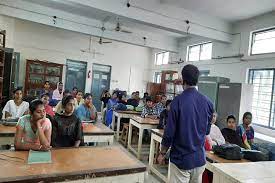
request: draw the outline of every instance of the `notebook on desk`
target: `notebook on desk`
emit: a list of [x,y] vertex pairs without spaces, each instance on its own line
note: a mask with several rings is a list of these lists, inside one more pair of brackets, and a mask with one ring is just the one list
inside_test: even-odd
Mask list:
[[47,163],[52,163],[51,155],[51,151],[36,151],[30,150],[29,153],[28,160],[28,164],[32,164]]

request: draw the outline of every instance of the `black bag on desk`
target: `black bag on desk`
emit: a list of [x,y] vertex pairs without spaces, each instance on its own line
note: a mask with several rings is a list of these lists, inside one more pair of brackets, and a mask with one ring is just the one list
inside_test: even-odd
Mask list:
[[242,158],[241,153],[241,149],[238,145],[232,144],[222,144],[224,145],[214,146],[213,149],[214,153],[223,158],[229,160],[240,160]]
[[269,161],[269,154],[261,152],[262,151],[250,150],[245,150],[241,152],[244,154],[244,159],[246,159],[254,162],[261,161]]

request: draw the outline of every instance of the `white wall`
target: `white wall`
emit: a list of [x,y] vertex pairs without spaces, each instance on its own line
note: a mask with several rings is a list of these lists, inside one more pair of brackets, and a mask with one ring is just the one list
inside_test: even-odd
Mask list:
[[[247,73],[248,69],[255,68],[275,68],[275,54],[269,54],[254,56],[250,56],[248,52],[251,31],[253,31],[265,28],[274,27],[275,25],[275,13],[273,12],[247,20],[239,22],[234,25],[234,38],[232,44],[219,42],[211,40],[206,38],[198,37],[187,38],[179,43],[179,53],[177,57],[186,60],[186,56],[187,46],[190,45],[209,41],[213,41],[213,53],[212,57],[225,56],[235,55],[240,53],[245,55],[242,60],[234,58],[228,59],[209,60],[205,61],[195,62],[187,62],[198,66],[200,70],[210,70],[210,75],[215,76],[221,76],[230,78],[232,82],[240,82],[245,83],[247,78]],[[180,71],[184,64],[178,64],[159,66],[155,66],[152,61],[151,66],[151,76],[153,76],[154,72],[164,70],[171,69]],[[153,57],[156,51],[156,50],[151,51]],[[235,34],[240,33],[242,34]]]
[[[15,51],[20,52],[21,56],[20,65],[19,85],[24,85],[25,79],[26,59],[32,59],[45,60],[52,62],[63,64],[66,64],[66,59],[84,61],[88,63],[88,67],[87,72],[92,69],[92,64],[95,63],[103,64],[112,66],[111,85],[111,89],[119,88],[122,89],[129,90],[129,92],[138,90],[145,91],[147,80],[148,82],[148,73],[146,70],[151,60],[151,49],[113,41],[112,44],[99,45],[97,42],[98,38],[93,37],[92,49],[94,49],[102,54],[96,55],[94,59],[92,54],[84,53],[79,50],[83,49],[87,49],[89,44],[89,36],[87,35],[55,28],[48,26],[3,16],[0,16],[0,22],[8,32],[8,43],[7,47],[14,47]],[[91,79],[86,78],[86,92],[90,92],[91,86]],[[64,65],[63,72],[63,82],[65,82],[66,69]],[[132,72],[131,77],[130,76],[130,67]]]

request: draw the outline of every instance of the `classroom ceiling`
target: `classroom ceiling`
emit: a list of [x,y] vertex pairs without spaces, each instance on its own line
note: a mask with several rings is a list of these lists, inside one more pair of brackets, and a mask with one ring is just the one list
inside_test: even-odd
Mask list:
[[95,19],[103,22],[103,21],[107,20],[107,23],[111,23],[116,24],[117,22],[117,18],[119,18],[119,20],[123,29],[135,32],[135,29],[151,32],[157,34],[174,37],[175,38],[180,38],[185,37],[184,35],[175,33],[173,32],[166,31],[162,29],[158,29],[150,26],[135,22],[128,18],[124,17],[118,16],[115,14],[101,10],[94,8],[80,5],[64,1],[54,0],[41,1],[33,0],[23,0],[33,3],[52,8],[60,10],[85,17]]
[[223,19],[227,21],[233,22],[241,20],[246,19],[259,15],[269,12],[270,12],[275,10],[275,0],[226,0],[228,1],[222,0],[160,0],[160,3],[183,8],[189,10],[214,16]]

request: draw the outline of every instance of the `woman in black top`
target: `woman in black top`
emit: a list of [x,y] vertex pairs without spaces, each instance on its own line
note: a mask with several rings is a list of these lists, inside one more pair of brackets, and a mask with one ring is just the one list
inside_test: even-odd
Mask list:
[[229,115],[227,118],[227,128],[225,128],[221,130],[222,134],[224,137],[226,142],[231,144],[235,144],[241,147],[244,147],[244,145],[243,145],[241,137],[237,134],[236,129],[236,119],[234,115]]
[[166,102],[165,109],[161,112],[160,117],[159,123],[157,127],[159,129],[164,129],[166,125],[168,117],[168,113],[170,110],[170,102],[171,104],[172,100],[167,100]]
[[78,118],[74,113],[74,97],[70,95],[69,96],[65,96],[62,100],[62,106],[64,110],[64,113],[60,114],[56,113],[52,121],[52,146],[55,147],[79,147],[79,146],[83,141],[83,137],[82,126],[81,122]]
[[111,96],[108,90],[104,90],[101,95],[100,99],[104,104],[103,108],[104,107],[105,108],[108,102],[108,101],[111,97]]

